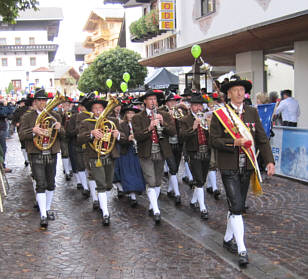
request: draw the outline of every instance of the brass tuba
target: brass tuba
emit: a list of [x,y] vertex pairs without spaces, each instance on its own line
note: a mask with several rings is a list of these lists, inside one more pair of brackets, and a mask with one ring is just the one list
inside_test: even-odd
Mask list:
[[93,143],[90,143],[90,147],[95,151],[96,151],[98,156],[98,160],[96,166],[101,166],[101,163],[99,159],[100,156],[109,154],[112,150],[115,144],[116,138],[113,137],[112,132],[112,131],[116,129],[116,126],[114,122],[107,119],[107,116],[112,112],[115,107],[119,105],[119,101],[114,97],[110,96],[110,98],[106,107],[97,120],[94,129],[98,129],[102,131],[103,137],[99,140],[95,138],[94,139]]
[[58,131],[59,130],[54,129],[55,124],[59,121],[53,116],[50,113],[55,107],[64,102],[65,102],[65,96],[60,94],[61,93],[57,92],[56,96],[48,103],[44,109],[38,116],[36,120],[35,125],[39,125],[40,128],[44,129],[48,130],[47,131],[46,135],[35,135],[33,139],[34,144],[38,149],[43,151],[48,150],[52,147],[57,137]]
[[184,116],[182,109],[178,106],[174,106],[173,108],[172,106],[171,113],[172,117],[175,119],[182,119]]

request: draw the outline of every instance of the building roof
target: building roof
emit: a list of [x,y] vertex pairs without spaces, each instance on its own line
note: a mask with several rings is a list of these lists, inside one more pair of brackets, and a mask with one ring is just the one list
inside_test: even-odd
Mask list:
[[55,72],[55,79],[60,79],[64,77],[66,73],[67,73],[73,77],[77,80],[78,80],[80,76],[78,72],[71,66],[65,65],[57,65],[53,67],[53,68]]
[[95,20],[93,23],[93,18],[94,20],[98,17],[104,20],[109,19],[122,19],[124,16],[124,9],[122,8],[102,8],[100,9],[96,9],[92,10],[83,29],[83,31],[93,31],[94,26],[96,25]]
[[33,72],[53,72],[55,71],[46,67],[40,67],[34,70],[31,71]]
[[36,11],[33,9],[28,9],[24,11],[19,11],[19,17],[15,20],[18,21],[25,21],[32,20],[30,21],[37,20],[63,20],[63,16],[62,9],[58,7],[40,7],[38,11]]

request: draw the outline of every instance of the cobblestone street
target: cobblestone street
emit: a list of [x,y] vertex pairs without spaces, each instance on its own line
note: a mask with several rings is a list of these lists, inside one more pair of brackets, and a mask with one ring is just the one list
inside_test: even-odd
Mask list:
[[267,179],[263,185],[264,195],[260,197],[249,195],[248,202],[249,207],[248,212],[244,217],[246,234],[246,241],[251,263],[246,270],[240,270],[237,266],[237,257],[230,254],[221,248],[225,226],[227,207],[224,192],[218,202],[212,196],[206,194],[206,199],[209,210],[209,221],[201,221],[199,212],[193,212],[189,207],[191,189],[180,181],[181,172],[178,177],[182,194],[182,206],[175,208],[173,201],[166,196],[166,186],[164,186],[159,200],[162,213],[162,221],[160,226],[155,226],[152,218],[148,217],[147,209],[148,203],[145,196],[138,197],[140,205],[136,208],[131,208],[126,198],[119,200],[114,193],[109,198],[109,208],[111,216],[111,227],[102,227],[100,214],[92,209],[92,201],[84,199],[73,180],[67,183],[63,174],[61,161],[59,156],[56,182],[57,186],[52,207],[56,214],[56,220],[49,222],[48,231],[39,230],[39,213],[32,208],[34,198],[29,167],[25,168],[16,133],[8,142],[7,166],[13,169],[12,173],[7,175],[10,186],[8,196],[4,201],[4,213],[0,213],[0,278],[141,278],[289,278],[306,278],[308,271],[308,241],[307,237],[308,225],[308,185],[278,177]]

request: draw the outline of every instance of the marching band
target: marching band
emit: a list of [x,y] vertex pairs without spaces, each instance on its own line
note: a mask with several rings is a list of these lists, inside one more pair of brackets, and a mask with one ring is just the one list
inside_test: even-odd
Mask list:
[[[76,102],[58,93],[53,99],[48,102],[48,96],[43,88],[37,88],[33,97],[29,96],[24,101],[25,107],[19,110],[16,116],[16,124],[25,160],[25,166],[30,165],[34,183],[35,198],[40,214],[40,227],[45,230],[48,226],[48,221],[55,220],[55,215],[51,208],[55,187],[55,180],[57,160],[57,153],[61,153],[64,176],[67,181],[73,180],[85,198],[91,197],[94,209],[101,213],[103,226],[108,226],[112,220],[108,208],[108,193],[112,188],[117,188],[119,198],[126,194],[133,209],[138,205],[138,195],[146,193],[149,203],[148,211],[157,226],[161,223],[161,212],[158,201],[161,190],[165,166],[168,182],[167,196],[174,201],[175,206],[181,205],[181,191],[177,176],[180,164],[183,158],[184,175],[183,179],[192,189],[190,206],[200,211],[201,219],[208,220],[211,209],[206,205],[204,187],[207,179],[208,183],[206,191],[213,194],[215,199],[219,199],[220,191],[217,187],[216,180],[217,168],[221,173],[229,207],[226,234],[223,241],[223,246],[232,253],[238,253],[240,267],[249,264],[247,251],[243,241],[244,237],[244,225],[242,215],[245,209],[245,204],[250,178],[257,173],[257,161],[252,159],[255,154],[255,148],[259,148],[261,154],[266,163],[269,176],[274,173],[273,158],[270,151],[269,143],[254,109],[243,104],[243,93],[252,85],[242,80],[231,81],[221,89],[229,99],[230,105],[222,102],[220,92],[211,94],[211,100],[188,89],[180,96],[170,92],[164,92],[148,89],[144,95],[138,98],[120,99],[111,96],[106,99],[91,93],[83,96]],[[255,124],[247,127],[248,121]],[[241,132],[246,129],[247,136]],[[239,116],[233,116],[238,110]]]

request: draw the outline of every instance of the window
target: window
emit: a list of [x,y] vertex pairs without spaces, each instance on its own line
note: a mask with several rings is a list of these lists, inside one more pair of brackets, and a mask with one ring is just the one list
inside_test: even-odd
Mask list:
[[6,45],[6,38],[0,38],[0,45]]
[[12,80],[12,85],[13,83],[14,90],[20,90],[21,88],[21,80]]
[[16,58],[16,66],[22,66],[22,58]]
[[21,45],[21,38],[20,37],[16,37],[15,40],[15,45]]
[[35,79],[35,84],[38,85],[39,83],[39,79]]
[[7,58],[2,58],[1,60],[2,62],[2,66],[8,66],[8,59]]
[[29,37],[29,43],[30,45],[34,45],[35,43],[35,38],[33,37]]
[[53,85],[53,81],[51,77],[49,81],[50,81],[50,87],[54,86]]
[[30,57],[30,65],[32,66],[36,66],[36,58],[34,57]]
[[210,14],[215,12],[215,0],[201,0],[201,16],[206,16]]

